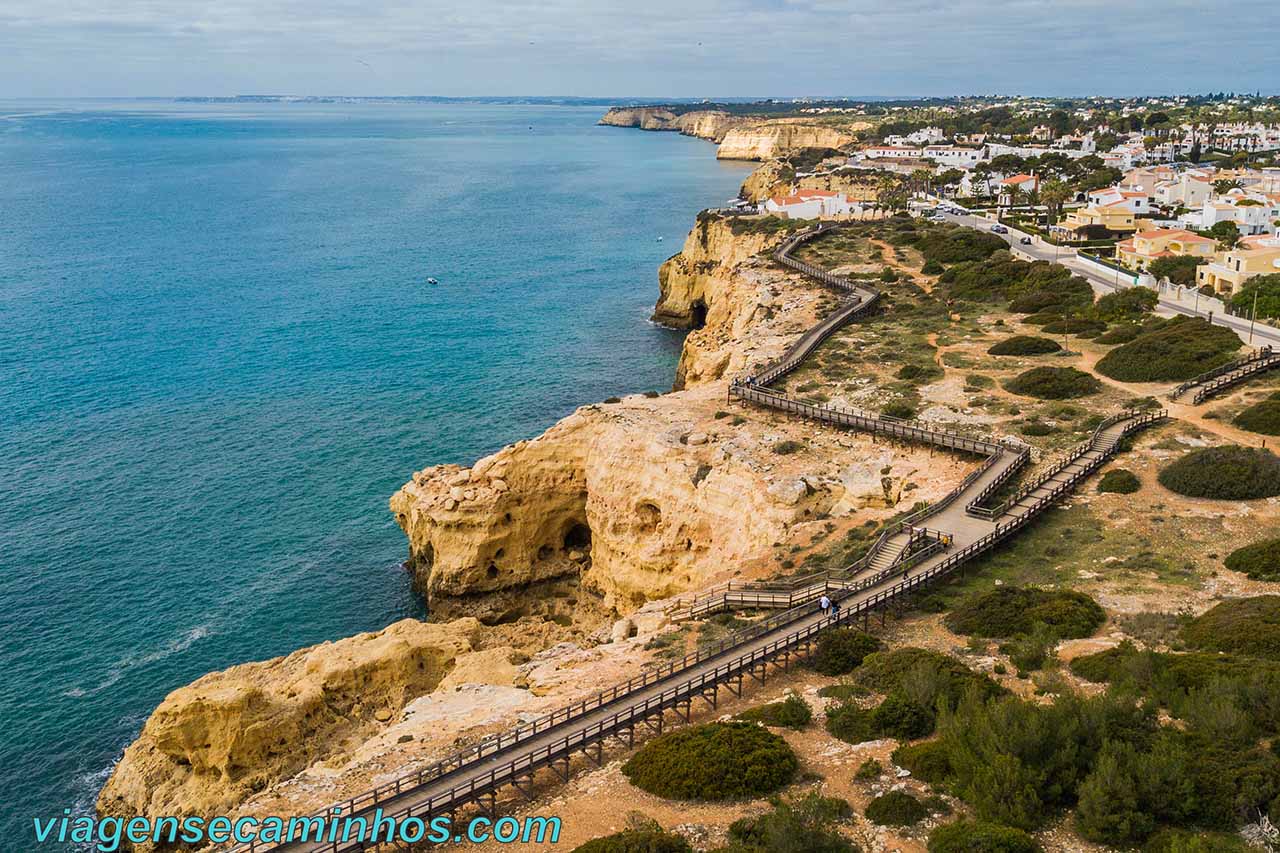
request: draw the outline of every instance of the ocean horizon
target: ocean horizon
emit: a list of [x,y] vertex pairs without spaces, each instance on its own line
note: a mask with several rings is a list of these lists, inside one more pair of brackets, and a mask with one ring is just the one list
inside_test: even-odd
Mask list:
[[113,763],[164,695],[205,673],[427,614],[400,565],[408,549],[386,506],[388,497],[419,468],[471,460],[538,433],[578,406],[610,396],[670,387],[683,334],[650,324],[660,261],[678,250],[698,210],[733,197],[750,166],[716,161],[710,143],[686,137],[596,126],[597,105],[202,101],[167,99],[0,101],[0,364],[7,379],[0,387],[0,530],[1,653],[9,666],[0,690],[1,757],[14,783],[0,811],[0,837],[30,838],[32,818],[88,812]]

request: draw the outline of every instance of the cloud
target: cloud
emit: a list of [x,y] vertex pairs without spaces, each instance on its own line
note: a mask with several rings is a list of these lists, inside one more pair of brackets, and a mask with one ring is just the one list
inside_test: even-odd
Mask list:
[[1000,91],[1067,93],[1277,88],[1274,46],[1280,39],[1280,19],[1269,2],[1104,2],[1100,0],[1016,0],[995,4],[964,0],[713,0],[628,0],[510,0],[447,4],[401,0],[166,0],[7,0],[0,14],[0,82],[0,94],[158,94],[287,91],[315,94],[480,94],[681,95],[910,94]]

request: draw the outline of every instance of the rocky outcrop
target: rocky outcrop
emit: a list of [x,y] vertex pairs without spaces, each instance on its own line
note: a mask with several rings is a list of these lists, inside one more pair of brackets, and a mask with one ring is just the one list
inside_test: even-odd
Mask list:
[[382,630],[315,646],[266,662],[245,664],[208,675],[168,695],[148,719],[138,739],[128,747],[98,798],[98,810],[106,816],[210,815],[229,812],[249,795],[295,773],[341,748],[348,739],[367,736],[397,717],[408,703],[435,690],[461,657],[471,653],[480,625],[474,618],[434,625],[407,618]]
[[789,152],[808,147],[839,149],[854,143],[858,138],[851,133],[835,127],[782,120],[733,127],[726,133],[717,152],[717,159],[752,160],[767,160],[783,156]]
[[758,202],[775,195],[785,195],[796,189],[819,189],[843,192],[855,199],[874,201],[877,196],[877,180],[881,177],[873,171],[849,167],[813,174],[797,175],[796,170],[784,160],[775,159],[766,162],[752,172],[743,183],[739,196],[750,201]]
[[674,131],[686,135],[719,143],[731,128],[755,120],[748,117],[735,116],[723,111],[713,110],[697,110],[682,113],[678,115],[667,109],[659,107],[639,107],[635,108],[612,108],[599,120],[598,124],[619,127],[630,127],[654,131]]

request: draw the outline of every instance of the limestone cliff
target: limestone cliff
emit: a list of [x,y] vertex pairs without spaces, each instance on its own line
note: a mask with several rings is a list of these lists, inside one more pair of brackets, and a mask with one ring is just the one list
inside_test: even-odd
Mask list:
[[730,128],[755,120],[748,117],[735,116],[723,111],[711,110],[694,110],[677,115],[669,110],[658,107],[640,107],[636,108],[612,108],[599,120],[598,124],[619,127],[631,127],[654,131],[671,131],[720,143]]
[[473,618],[440,625],[405,619],[379,631],[307,648],[274,660],[245,664],[207,675],[169,694],[148,719],[138,739],[129,746],[98,798],[99,812],[110,816],[209,815],[228,812],[249,795],[340,749],[348,739],[367,735],[393,718],[411,701],[432,691],[450,673],[459,657],[471,652],[480,624]]
[[787,194],[794,189],[819,189],[843,192],[856,199],[874,201],[877,196],[876,184],[879,176],[872,171],[847,167],[817,174],[808,174],[797,177],[796,170],[782,158],[764,162],[748,176],[740,190],[740,197],[757,203],[771,196]]
[[787,120],[776,120],[767,122],[744,125],[731,128],[725,135],[717,152],[717,159],[766,160],[782,156],[791,151],[808,147],[839,149],[854,143],[857,137],[846,130],[834,127]]

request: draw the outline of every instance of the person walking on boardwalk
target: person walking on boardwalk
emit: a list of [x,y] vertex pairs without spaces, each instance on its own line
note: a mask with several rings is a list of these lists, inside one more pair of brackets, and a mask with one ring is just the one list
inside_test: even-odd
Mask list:
[[830,598],[824,594],[819,600],[820,608],[824,614],[829,616],[832,604]]
[[840,603],[836,600],[832,600],[831,605],[831,616],[838,619],[840,611]]

